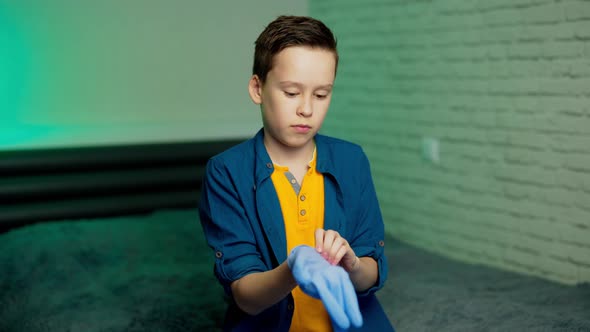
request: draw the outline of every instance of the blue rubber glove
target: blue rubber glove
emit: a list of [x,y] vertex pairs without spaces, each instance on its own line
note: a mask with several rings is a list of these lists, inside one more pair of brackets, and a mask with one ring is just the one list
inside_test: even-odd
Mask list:
[[363,323],[362,316],[360,312],[357,297],[352,283],[347,272],[340,266],[336,266],[332,265],[325,259],[312,247],[305,245],[300,245],[293,249],[287,259],[288,264],[296,281],[303,292],[322,301],[336,328],[342,330],[346,330],[352,325],[356,327],[361,327]]

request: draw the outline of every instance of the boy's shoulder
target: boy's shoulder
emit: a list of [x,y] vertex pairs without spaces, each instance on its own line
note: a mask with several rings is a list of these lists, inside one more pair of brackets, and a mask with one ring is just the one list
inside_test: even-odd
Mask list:
[[330,173],[336,177],[342,183],[348,182],[359,174],[367,171],[368,163],[367,157],[362,147],[358,144],[342,139],[329,136],[316,135],[317,159],[317,171]]

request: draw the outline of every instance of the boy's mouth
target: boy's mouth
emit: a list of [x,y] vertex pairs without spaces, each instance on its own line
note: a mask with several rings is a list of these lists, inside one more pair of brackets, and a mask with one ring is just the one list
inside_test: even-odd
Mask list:
[[293,127],[296,131],[300,133],[304,133],[308,132],[311,128],[311,127],[307,125],[303,125],[301,124],[299,125],[294,125]]

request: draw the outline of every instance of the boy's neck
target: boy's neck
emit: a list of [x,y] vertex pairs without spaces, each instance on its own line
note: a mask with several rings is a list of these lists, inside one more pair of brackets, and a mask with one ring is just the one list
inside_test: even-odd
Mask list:
[[281,146],[275,142],[265,139],[264,142],[265,147],[273,163],[278,165],[290,167],[288,168],[307,166],[308,164],[313,158],[315,147],[315,141],[311,141],[303,147],[291,147]]

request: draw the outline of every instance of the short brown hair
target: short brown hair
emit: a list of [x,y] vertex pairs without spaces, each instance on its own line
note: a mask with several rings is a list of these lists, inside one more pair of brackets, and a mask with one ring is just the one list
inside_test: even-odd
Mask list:
[[322,22],[316,19],[305,16],[280,16],[270,23],[269,23],[257,39],[255,43],[255,49],[253,69],[253,74],[257,75],[263,83],[266,79],[268,72],[272,69],[274,56],[284,49],[293,46],[305,46],[324,49],[334,53],[336,60],[336,67],[338,63],[337,42],[331,30]]

